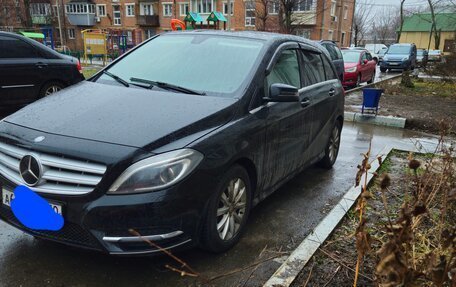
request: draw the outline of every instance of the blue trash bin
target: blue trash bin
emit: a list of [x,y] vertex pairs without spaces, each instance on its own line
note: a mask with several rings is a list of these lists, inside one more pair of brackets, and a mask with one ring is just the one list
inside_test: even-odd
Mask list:
[[383,89],[373,88],[365,88],[361,91],[363,91],[363,97],[362,112],[364,115],[364,110],[369,110],[373,111],[375,108],[375,112],[376,116],[378,112],[378,107],[380,98],[384,90]]

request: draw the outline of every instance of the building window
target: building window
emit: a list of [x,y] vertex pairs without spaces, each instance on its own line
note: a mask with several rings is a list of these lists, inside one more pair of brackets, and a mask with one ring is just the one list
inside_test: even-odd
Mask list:
[[277,1],[271,1],[269,2],[268,3],[268,13],[274,15],[279,13],[280,3]]
[[335,16],[336,14],[336,2],[334,1],[331,2],[330,14],[331,16]]
[[51,8],[50,4],[46,3],[31,3],[30,6],[30,12],[32,16],[46,16],[51,15]]
[[346,32],[342,32],[341,35],[341,41],[340,46],[345,46],[345,42]]
[[348,18],[348,6],[344,6],[344,17],[343,15],[344,19],[346,19]]
[[120,6],[118,5],[113,5],[113,24],[116,25],[121,25],[121,15]]
[[296,12],[300,12],[311,11],[313,7],[313,0],[303,0],[296,3],[297,4],[293,7],[293,11]]
[[145,39],[148,39],[154,36],[155,36],[156,32],[155,34],[155,30],[151,29],[147,29],[146,31],[145,29]]
[[308,39],[310,39],[311,34],[311,30],[309,29],[299,29],[299,28],[295,30],[295,35]]
[[247,1],[249,2],[245,2],[245,26],[248,27],[254,27],[255,25],[255,2],[253,1]]
[[126,14],[127,17],[134,17],[135,15],[135,4],[125,4]]
[[73,3],[69,4],[66,4],[65,8],[67,14],[95,14],[95,5],[93,4],[80,4]]
[[171,17],[172,15],[172,3],[163,3],[163,16],[166,17]]
[[75,39],[75,29],[68,29],[68,35],[69,39]]
[[[227,2],[223,2],[223,13],[224,15],[228,15],[228,4]],[[231,10],[231,15],[234,15],[234,0],[233,0],[230,2]]]
[[180,16],[186,16],[189,12],[189,3],[182,3],[178,4],[180,5]]
[[333,30],[328,30],[328,40],[331,40],[332,42],[333,38]]
[[106,5],[104,4],[98,4],[96,5],[97,9],[97,16],[100,17],[105,17],[106,15]]
[[153,4],[149,3],[140,3],[140,15],[154,15],[154,13]]
[[132,45],[133,43],[133,35],[132,31],[127,31],[127,43],[128,45]]

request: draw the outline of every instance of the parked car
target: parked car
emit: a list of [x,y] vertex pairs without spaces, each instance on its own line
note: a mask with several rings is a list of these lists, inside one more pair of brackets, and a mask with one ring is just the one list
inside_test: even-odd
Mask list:
[[385,49],[381,49],[378,53],[378,66],[383,60],[383,58],[387,51],[387,48],[383,48]]
[[375,79],[376,67],[376,63],[368,51],[364,49],[343,49],[342,52],[344,63],[345,68],[344,73],[344,77],[343,86],[346,88],[355,87],[359,86],[362,82],[372,83]]
[[378,60],[378,56],[377,54],[370,51],[363,47],[351,47],[348,49],[357,50],[363,50],[369,52],[373,60],[377,63],[378,63],[379,59]]
[[338,77],[341,81],[343,81],[344,71],[344,63],[342,54],[340,50],[334,41],[326,40],[322,40],[318,42],[324,47],[325,47],[329,54],[331,58],[332,62],[336,69]]
[[38,42],[17,34],[5,32],[0,32],[0,107],[15,106],[21,106],[32,102],[64,88],[84,80],[81,70],[81,66],[78,60],[72,57],[60,54]]
[[381,72],[385,72],[389,69],[394,69],[407,70],[412,69],[412,70],[416,67],[416,63],[417,51],[415,44],[392,44],[388,49],[388,50],[384,56],[381,65],[380,63],[380,68]]
[[[0,179],[4,198],[13,196],[11,192],[17,185],[26,185],[47,200],[63,215],[66,224],[60,231],[41,231],[29,229],[17,220],[4,200],[0,207],[0,218],[18,228],[35,236],[76,246],[117,254],[147,254],[161,252],[145,244],[142,238],[129,232],[130,227],[163,248],[174,249],[198,245],[214,252],[225,251],[236,243],[245,229],[251,208],[305,168],[315,163],[328,169],[335,163],[339,149],[344,105],[343,89],[329,58],[321,45],[300,37],[269,33],[251,32],[187,31],[161,34],[150,39],[128,52],[90,79],[30,105],[4,119],[0,124]],[[32,173],[37,176],[23,176]]]
[[417,56],[416,60],[417,66],[426,66],[426,65],[428,61],[428,54],[427,50],[423,49],[417,49]]
[[380,51],[389,48],[386,45],[382,44],[366,44],[364,48],[368,50],[368,51],[372,53],[379,54]]
[[442,52],[439,50],[429,50],[428,55],[428,61],[431,62],[441,62],[442,60]]

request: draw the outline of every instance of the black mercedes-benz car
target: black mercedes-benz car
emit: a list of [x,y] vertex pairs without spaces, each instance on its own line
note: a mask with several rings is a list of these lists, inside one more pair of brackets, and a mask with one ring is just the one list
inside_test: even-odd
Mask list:
[[77,83],[84,80],[81,70],[80,62],[76,58],[69,56],[60,54],[38,42],[17,34],[0,31],[0,109],[4,108],[19,107],[58,91],[66,87]]
[[[154,37],[129,52],[90,79],[33,103],[0,122],[0,173],[2,196],[0,219],[34,236],[85,248],[123,255],[156,253],[160,251],[144,242],[145,237],[165,249],[199,246],[210,251],[221,252],[233,246],[245,229],[250,209],[305,168],[315,163],[328,169],[335,163],[338,152],[343,121],[343,90],[326,50],[319,44],[294,36],[255,32],[192,31],[167,33]],[[10,208],[14,187],[24,184],[47,200],[54,209],[64,217],[64,227],[58,231],[31,230],[17,220]]]

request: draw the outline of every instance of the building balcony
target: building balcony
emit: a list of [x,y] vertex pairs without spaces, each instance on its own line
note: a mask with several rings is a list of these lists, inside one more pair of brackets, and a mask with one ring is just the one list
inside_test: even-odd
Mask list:
[[52,23],[52,16],[50,15],[31,15],[31,20],[33,24],[44,25],[48,25]]
[[91,14],[87,13],[88,14],[67,14],[68,20],[70,23],[71,24],[77,26],[94,26],[96,22],[95,19],[95,14]]
[[160,26],[159,22],[159,18],[158,15],[138,15],[137,18],[137,24],[141,26],[159,27]]

